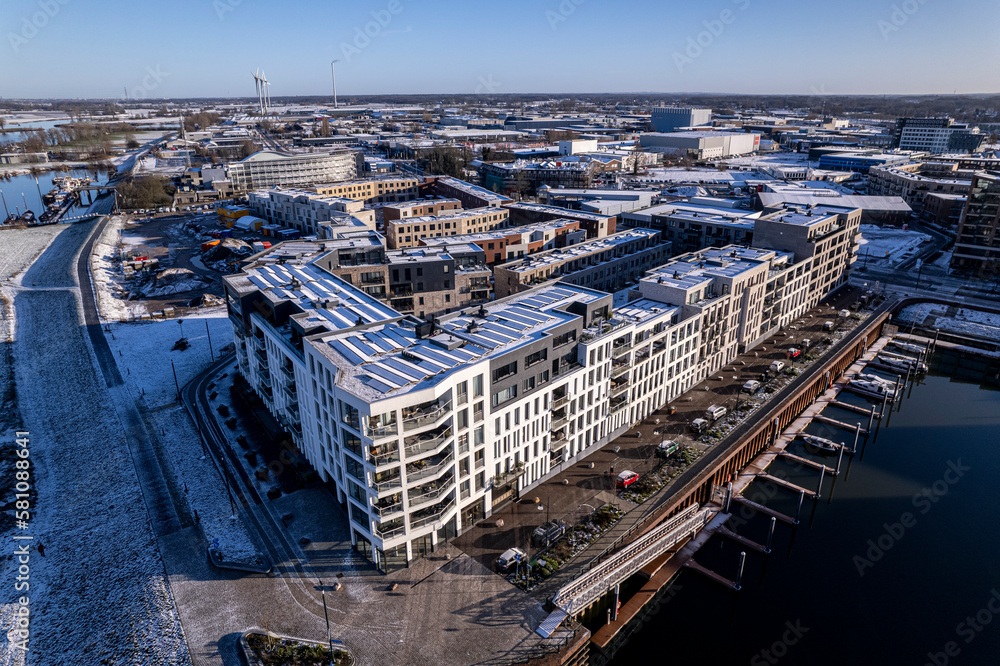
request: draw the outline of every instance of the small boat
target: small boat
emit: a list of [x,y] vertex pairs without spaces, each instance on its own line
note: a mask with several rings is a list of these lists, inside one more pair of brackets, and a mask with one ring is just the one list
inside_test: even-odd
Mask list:
[[20,216],[16,214],[9,214],[5,220],[5,224],[17,224],[20,220]]
[[919,362],[915,359],[906,358],[893,355],[888,355],[883,353],[876,357],[875,362],[892,370],[900,372],[900,374],[904,374],[908,371],[920,373],[924,373],[928,370],[926,364]]
[[895,382],[872,373],[858,373],[855,377],[855,379],[875,383],[880,383],[889,386],[895,386]]
[[901,350],[919,354],[925,351],[925,349],[918,345],[893,339],[891,343],[893,346]]
[[882,381],[871,381],[859,378],[856,378],[849,381],[849,387],[856,392],[861,394],[881,399],[886,398],[891,401],[894,401],[896,397],[896,391],[892,384]]
[[800,437],[805,441],[808,446],[823,452],[835,453],[838,449],[839,445],[829,439],[813,435],[804,434],[800,434]]
[[20,221],[28,224],[32,223],[36,221],[35,215],[32,210],[28,210],[20,216]]

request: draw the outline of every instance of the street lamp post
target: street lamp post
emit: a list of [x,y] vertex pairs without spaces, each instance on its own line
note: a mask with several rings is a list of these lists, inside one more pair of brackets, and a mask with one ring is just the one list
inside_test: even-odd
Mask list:
[[333,662],[333,650],[331,633],[327,607],[325,596],[325,586],[322,580],[320,580],[321,594],[323,603],[328,639],[328,645],[330,661],[331,665]]
[[182,340],[184,338],[183,333],[183,320],[178,318],[177,323],[179,324],[180,330],[180,336]]

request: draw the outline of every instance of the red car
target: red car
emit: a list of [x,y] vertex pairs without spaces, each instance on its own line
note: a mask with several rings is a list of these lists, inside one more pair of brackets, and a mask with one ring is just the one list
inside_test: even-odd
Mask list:
[[792,347],[787,350],[787,357],[791,359],[796,358],[802,354],[801,349]]
[[616,483],[617,487],[624,489],[627,488],[639,479],[639,474],[629,470],[624,470],[617,476]]

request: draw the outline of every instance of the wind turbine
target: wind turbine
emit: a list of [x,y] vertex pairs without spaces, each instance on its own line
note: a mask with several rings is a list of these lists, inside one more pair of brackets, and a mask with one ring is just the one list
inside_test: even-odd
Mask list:
[[270,85],[266,78],[266,73],[262,73],[261,77],[264,88],[264,107],[265,113],[270,113],[271,104],[269,90]]
[[259,74],[260,71],[258,67],[257,73],[251,72],[251,74],[255,81],[256,89],[258,97],[258,106],[261,116],[263,113],[263,106],[262,87],[263,89],[261,78]]
[[341,61],[338,59],[331,61],[331,69],[333,84],[334,107],[337,108],[337,96],[335,74],[335,63]]

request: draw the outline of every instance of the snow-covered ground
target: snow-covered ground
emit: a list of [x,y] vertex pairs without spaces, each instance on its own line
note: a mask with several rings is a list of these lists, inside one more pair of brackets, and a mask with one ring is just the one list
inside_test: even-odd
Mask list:
[[773,180],[772,176],[756,171],[720,170],[716,169],[673,167],[669,168],[654,168],[639,176],[628,176],[626,180],[650,184],[696,183],[704,184],[733,184],[740,186],[745,180]]
[[6,229],[0,230],[0,272],[0,279],[7,279],[15,276],[25,269],[51,241],[69,227],[62,225],[53,225],[23,229]]
[[949,306],[937,304],[923,303],[908,306],[899,313],[897,320],[904,323],[914,323],[961,335],[969,335],[987,339],[1000,341],[1000,315],[966,308],[960,308],[953,314],[948,314]]
[[925,241],[931,241],[931,236],[920,232],[893,227],[880,227],[873,225],[860,225],[862,239],[858,257],[867,262],[871,265],[895,266],[912,256]]
[[[35,493],[28,530],[19,532],[33,537],[30,559],[30,662],[88,666],[92,664],[187,664],[189,657],[125,436],[102,375],[98,372],[80,316],[78,296],[72,272],[74,254],[93,226],[89,223],[59,228],[53,243],[26,272],[2,286],[5,297],[12,300],[16,323],[13,346],[17,406],[21,428],[30,432],[31,480]],[[0,647],[0,664],[23,664],[25,656],[14,651],[9,640]],[[15,581],[17,563],[9,555],[2,560],[2,579]],[[0,609],[6,632],[13,607],[10,590]],[[18,237],[18,231],[4,231],[4,240]],[[1,537],[12,544],[9,532]],[[24,265],[6,270],[23,271]],[[44,544],[44,556],[36,549]],[[20,253],[26,261],[31,252]]]
[[106,321],[128,321],[136,318],[146,310],[141,304],[124,300],[127,291],[122,285],[122,276],[113,262],[117,252],[116,247],[125,218],[117,216],[110,219],[103,232],[95,243],[91,259],[91,273],[98,301],[101,318]]
[[[142,394],[146,404],[151,410],[176,401],[176,389],[173,373],[176,369],[177,383],[182,387],[211,364],[212,356],[209,350],[209,337],[216,361],[226,348],[232,349],[233,341],[232,325],[223,312],[214,316],[108,324],[108,340],[126,383],[133,388],[136,394]],[[182,331],[190,346],[184,351],[172,350]]]
[[148,419],[157,430],[169,434],[171,463],[179,484],[187,488],[187,499],[192,509],[197,511],[208,543],[218,538],[219,546],[227,560],[248,562],[257,559],[257,551],[242,521],[233,519],[225,485],[211,457],[206,455],[200,435],[185,410],[176,404],[176,387],[172,370],[176,370],[178,384],[182,387],[211,364],[208,328],[216,360],[232,348],[233,336],[229,319],[223,314],[210,317],[183,319],[183,331],[191,347],[183,351],[171,349],[181,334],[181,326],[174,320],[109,324],[107,337],[123,378],[134,396],[142,396],[140,403],[147,408]]

